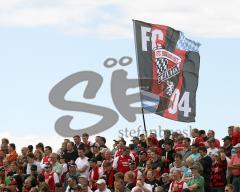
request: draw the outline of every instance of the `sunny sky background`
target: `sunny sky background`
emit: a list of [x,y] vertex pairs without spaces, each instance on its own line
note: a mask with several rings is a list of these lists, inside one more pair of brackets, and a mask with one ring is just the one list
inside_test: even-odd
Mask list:
[[[67,98],[77,101],[83,101],[109,107],[117,111],[111,99],[110,88],[111,75],[114,70],[121,69],[128,71],[129,78],[137,78],[132,21],[134,19],[170,26],[185,33],[185,35],[201,43],[200,52],[201,58],[199,84],[197,95],[197,111],[196,122],[188,124],[169,120],[153,114],[146,115],[147,128],[158,130],[160,125],[163,129],[183,130],[188,131],[190,126],[205,130],[214,129],[218,138],[224,137],[227,133],[227,125],[240,125],[239,74],[240,68],[238,48],[240,41],[240,16],[238,12],[240,2],[236,0],[227,1],[211,0],[194,1],[186,0],[181,1],[175,0],[169,1],[155,0],[131,1],[123,0],[119,1],[109,0],[103,1],[91,0],[87,1],[75,0],[10,0],[1,0],[0,5],[0,84],[1,88],[0,111],[1,118],[0,125],[0,138],[6,137],[10,138],[10,142],[15,142],[18,148],[30,144],[34,145],[40,141],[57,149],[63,139],[56,132],[54,128],[55,120],[64,115],[73,115],[74,119],[71,125],[77,129],[88,126],[99,119],[95,116],[76,112],[62,111],[54,107],[49,103],[48,96],[51,89],[60,81],[71,74],[81,71],[95,71],[103,76],[103,84],[95,100],[85,100],[82,95],[86,84],[82,83],[76,86],[68,93]],[[142,116],[138,115],[136,122],[130,123],[119,115],[119,121],[115,126],[99,134],[105,136],[110,144],[113,139],[120,136],[119,132],[126,128],[132,130],[142,125]],[[103,66],[103,62],[110,57],[119,59],[123,56],[129,56],[133,58],[132,64],[126,67],[118,66],[108,69]]]

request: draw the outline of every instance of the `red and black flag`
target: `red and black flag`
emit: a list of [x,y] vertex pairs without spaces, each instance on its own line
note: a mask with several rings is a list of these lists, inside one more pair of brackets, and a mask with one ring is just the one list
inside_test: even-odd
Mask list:
[[141,88],[141,99],[143,108],[149,111],[173,120],[187,122],[194,122],[196,113],[196,92],[198,84],[198,80],[200,61],[199,48],[200,44],[185,37],[183,33],[167,26],[152,24],[139,21],[133,21],[134,23],[135,41],[138,67],[140,90]]

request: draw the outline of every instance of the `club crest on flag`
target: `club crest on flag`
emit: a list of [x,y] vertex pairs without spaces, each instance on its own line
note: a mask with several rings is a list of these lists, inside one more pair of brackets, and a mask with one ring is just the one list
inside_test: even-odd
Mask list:
[[178,56],[166,50],[161,47],[158,47],[153,50],[154,52],[154,56],[157,67],[158,79],[158,83],[161,84],[162,82],[166,82],[167,88],[166,86],[165,94],[168,94],[166,95],[171,96],[174,90],[174,84],[172,80],[171,82],[171,78],[179,74],[180,72],[180,66],[182,59]]

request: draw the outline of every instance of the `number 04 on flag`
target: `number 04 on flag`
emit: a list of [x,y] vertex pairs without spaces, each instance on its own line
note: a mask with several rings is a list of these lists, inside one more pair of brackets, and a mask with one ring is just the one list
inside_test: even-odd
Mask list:
[[152,24],[133,20],[134,27],[135,43],[137,59],[141,99],[143,108],[149,111],[157,114],[169,119],[185,122],[194,122],[196,114],[196,94],[198,83],[200,60],[199,50],[200,44],[192,40],[185,37],[183,33],[167,26]]

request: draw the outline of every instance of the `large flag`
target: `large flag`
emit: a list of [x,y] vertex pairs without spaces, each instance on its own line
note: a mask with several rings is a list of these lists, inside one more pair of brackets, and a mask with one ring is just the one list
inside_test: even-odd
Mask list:
[[139,21],[133,21],[134,23],[135,42],[137,58],[141,99],[143,108],[149,111],[157,114],[169,119],[186,122],[194,122],[196,114],[196,92],[198,84],[198,80],[200,61],[199,48],[200,44],[185,37],[183,33],[167,26],[152,24]]

